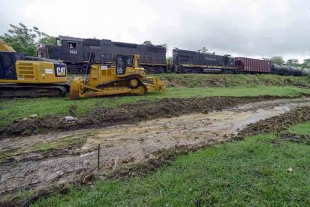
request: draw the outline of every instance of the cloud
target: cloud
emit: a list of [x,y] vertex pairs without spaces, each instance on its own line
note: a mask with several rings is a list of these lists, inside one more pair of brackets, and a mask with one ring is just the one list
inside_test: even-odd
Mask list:
[[0,4],[5,6],[0,15],[0,33],[4,33],[8,28],[9,23],[15,24],[22,22],[29,26],[35,25],[47,33],[55,36],[62,35],[81,37],[110,39],[114,41],[141,43],[145,40],[150,40],[156,44],[167,43],[169,47],[168,56],[174,47],[191,50],[197,50],[204,46],[218,54],[231,54],[237,56],[260,57],[270,57],[278,55],[288,58],[296,57],[302,59],[310,56],[310,43],[309,39],[310,27],[310,3],[305,0],[275,0],[271,1],[263,0],[177,0],[173,1],[159,0],[155,1],[149,0],[136,0],[126,1],[116,0],[112,1],[92,0],[82,2],[70,0],[63,1],[57,0],[42,1],[38,0],[24,1],[20,0],[10,1],[0,0]]

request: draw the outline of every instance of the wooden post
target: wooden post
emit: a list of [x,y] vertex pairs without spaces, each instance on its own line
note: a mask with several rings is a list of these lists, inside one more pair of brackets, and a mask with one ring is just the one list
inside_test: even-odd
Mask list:
[[99,170],[100,168],[100,144],[98,144],[98,155],[97,166]]

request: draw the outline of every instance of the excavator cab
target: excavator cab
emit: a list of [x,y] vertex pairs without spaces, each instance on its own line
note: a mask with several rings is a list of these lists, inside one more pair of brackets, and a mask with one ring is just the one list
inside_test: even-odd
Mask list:
[[2,52],[1,50],[0,55],[0,79],[11,80],[17,80],[15,64],[16,60],[16,53],[14,52]]

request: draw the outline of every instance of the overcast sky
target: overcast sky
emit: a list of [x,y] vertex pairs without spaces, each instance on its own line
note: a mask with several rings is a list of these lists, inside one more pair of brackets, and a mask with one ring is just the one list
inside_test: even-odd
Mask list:
[[181,49],[196,50],[204,46],[217,54],[230,54],[234,56],[243,56],[259,58],[263,57],[282,56],[286,59],[295,57],[301,60],[310,57],[310,0],[304,0],[108,0],[90,0],[86,1],[72,0],[0,0],[0,35],[9,30],[9,24],[17,24],[22,21],[27,27],[37,26],[42,31],[54,36],[65,35],[76,37],[107,39],[126,42],[141,43],[145,40],[150,40],[155,44],[167,43],[169,48],[168,56],[171,56],[171,49],[177,47]]

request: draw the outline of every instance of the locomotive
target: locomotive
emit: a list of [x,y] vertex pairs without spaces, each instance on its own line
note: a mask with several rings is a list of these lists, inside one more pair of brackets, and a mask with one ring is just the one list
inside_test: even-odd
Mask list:
[[62,36],[56,37],[56,45],[43,45],[38,48],[37,53],[39,57],[61,60],[67,65],[68,73],[72,74],[79,73],[85,73],[85,65],[91,51],[95,54],[96,58],[95,63],[111,66],[117,54],[131,55],[138,54],[140,57],[140,65],[145,69],[147,73],[165,73],[169,72],[182,73],[266,73],[284,75],[291,75],[300,76],[310,74],[310,70],[306,68],[295,67],[284,65],[280,65],[274,64],[270,61],[241,57],[234,58],[229,55],[218,55],[207,53],[203,53],[175,48],[172,52],[172,63],[167,64],[166,59],[166,55],[167,51],[166,47],[159,45],[146,45],[120,42],[116,42],[106,39],[87,39]]
[[127,55],[131,55],[140,54],[140,66],[144,67],[147,72],[154,73],[161,73],[166,72],[167,65],[166,62],[166,48],[162,46],[146,45],[133,44],[131,43],[115,42],[105,39],[100,40],[98,39],[86,39],[70,37],[60,36],[56,38],[56,45],[44,45],[38,48],[37,52],[38,56],[45,57],[45,58],[61,60],[67,65],[68,69],[68,73],[74,74],[75,73],[84,73],[85,67],[85,63],[88,59],[90,51],[91,52],[95,53],[95,62],[97,63],[109,65],[113,64],[116,55],[120,54]]

